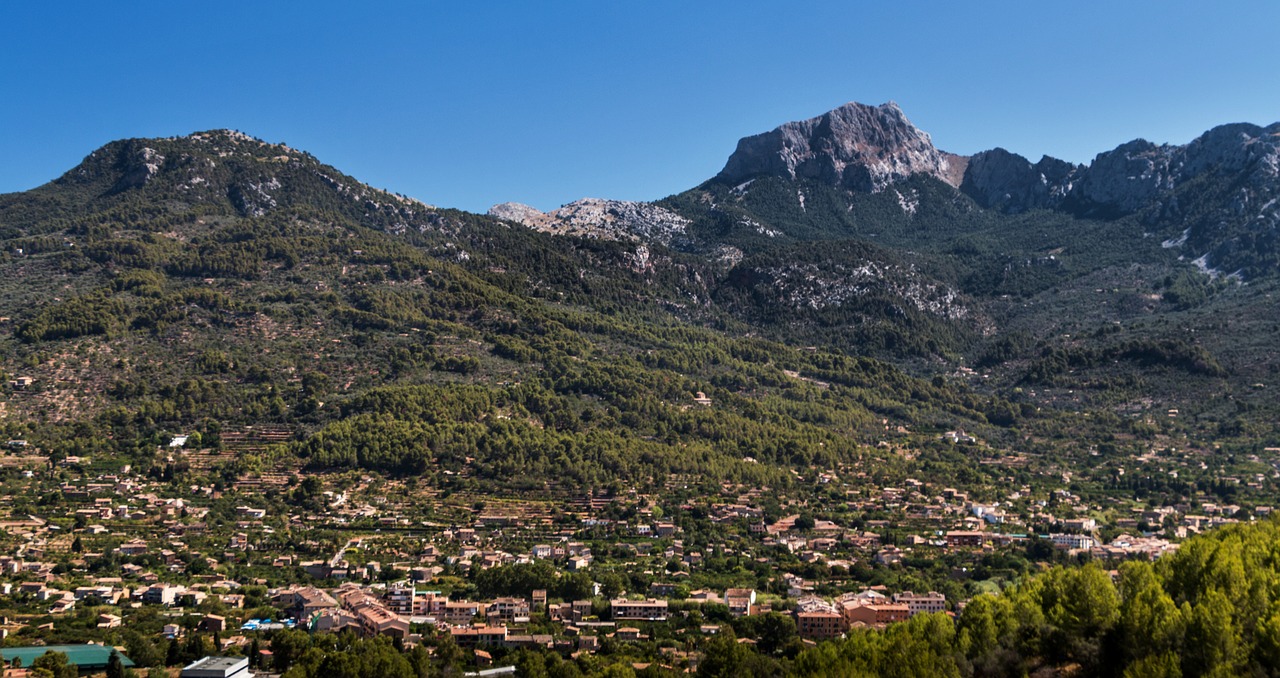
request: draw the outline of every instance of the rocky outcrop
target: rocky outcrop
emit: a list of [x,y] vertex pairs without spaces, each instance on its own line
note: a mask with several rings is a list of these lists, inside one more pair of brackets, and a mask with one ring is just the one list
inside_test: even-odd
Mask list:
[[1210,171],[1225,175],[1243,173],[1246,186],[1269,192],[1275,189],[1280,173],[1280,123],[1266,128],[1248,124],[1231,124],[1212,129],[1185,146],[1159,145],[1139,139],[1098,155],[1089,166],[1078,166],[1048,157],[1034,164],[1022,157],[999,148],[974,155],[969,161],[960,189],[984,206],[1012,213],[1038,208],[1063,209],[1086,216],[1117,217],[1155,206],[1163,214],[1176,216],[1178,189]]
[[894,182],[918,174],[931,175],[956,186],[962,176],[965,158],[940,151],[933,146],[930,136],[913,125],[894,102],[878,106],[850,103],[815,118],[785,124],[769,132],[742,139],[716,179],[723,182],[737,184],[759,176],[775,176],[791,179],[811,179],[853,191],[878,192]]
[[518,223],[535,230],[557,234],[620,240],[636,240],[668,244],[685,233],[689,220],[674,212],[650,203],[586,198],[545,213],[527,205],[516,203],[505,203],[493,206],[488,212],[490,216]]
[[976,154],[970,158],[960,189],[982,205],[1010,213],[1017,213],[1032,209],[1050,209],[1058,207],[1070,191],[1082,168],[1060,160],[1046,156],[1034,164],[1025,158],[1000,148]]
[[1255,182],[1271,182],[1280,177],[1280,122],[1264,128],[1251,124],[1240,123],[1220,126],[1210,130],[1183,148],[1180,159],[1182,174],[1197,174],[1214,167],[1223,172],[1250,172],[1249,178]]
[[1104,216],[1130,213],[1150,203],[1161,193],[1171,191],[1179,179],[1176,157],[1181,149],[1166,145],[1159,146],[1141,139],[1126,143],[1111,151],[1099,154],[1084,173],[1071,195],[1078,211]]
[[540,225],[549,220],[548,215],[528,205],[514,202],[508,202],[492,206],[488,211],[488,215],[496,218],[514,222],[533,228],[535,224]]

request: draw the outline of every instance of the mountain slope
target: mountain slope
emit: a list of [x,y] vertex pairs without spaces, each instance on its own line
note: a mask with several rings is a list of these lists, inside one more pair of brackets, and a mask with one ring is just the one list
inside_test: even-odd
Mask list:
[[[194,433],[216,452],[258,430],[272,431],[277,447],[233,447],[215,455],[223,482],[308,469],[361,469],[419,477],[439,486],[536,489],[600,487],[623,480],[638,487],[660,487],[671,474],[781,486],[795,482],[789,469],[836,468],[881,456],[867,446],[884,436],[885,419],[931,432],[961,423],[995,441],[1008,434],[987,423],[987,411],[1002,401],[908,375],[886,363],[751,338],[752,325],[713,302],[720,265],[656,245],[647,263],[636,259],[643,245],[610,240],[553,237],[479,215],[436,209],[371,189],[304,154],[223,131],[182,138],[113,142],[61,178],[31,192],[1,197],[0,369],[6,377],[0,420],[2,432],[55,455],[87,457],[108,466],[128,461],[176,473],[206,457],[154,453],[173,433]],[[712,407],[694,402],[699,390],[711,397]]]
[[[1268,341],[1265,280],[1243,286],[1201,275],[1151,234],[1145,211],[1104,219],[1051,209],[992,210],[928,170],[894,177],[879,189],[861,193],[816,177],[762,175],[734,185],[716,179],[655,205],[586,201],[551,216],[499,210],[506,219],[546,219],[582,232],[551,236],[502,219],[430,207],[369,188],[303,153],[222,131],[181,138],[115,142],[54,182],[26,193],[0,197],[0,367],[8,378],[0,427],[57,453],[154,463],[153,447],[174,432],[195,431],[216,442],[223,431],[270,425],[286,431],[280,448],[235,454],[222,466],[228,482],[289,461],[314,469],[358,468],[425,477],[442,486],[601,487],[621,479],[653,488],[671,474],[779,485],[794,482],[790,471],[895,463],[867,446],[888,436],[926,447],[950,427],[976,432],[997,454],[1017,449],[1071,455],[1059,440],[1097,440],[1173,406],[1188,416],[1162,425],[1194,437],[1273,435],[1277,402],[1263,385],[1280,360]],[[1248,318],[1224,326],[1219,309]],[[653,229],[652,215],[680,228]]]
[[[1225,125],[1183,146],[1158,146],[1139,140],[1102,154],[1086,167],[1046,157],[1035,163],[998,148],[963,159],[938,150],[896,105],[850,105],[741,140],[720,174],[699,186],[655,204],[686,219],[679,239],[655,239],[644,220],[616,221],[592,234],[673,248],[714,264],[710,295],[715,305],[778,339],[889,357],[919,369],[937,362],[983,363],[1008,388],[1020,383],[1038,354],[1075,350],[1080,336],[1110,337],[1117,326],[1125,337],[1198,346],[1212,355],[1238,354],[1240,345],[1259,346],[1261,326],[1246,322],[1224,334],[1215,315],[1267,307],[1265,291],[1277,273],[1275,149],[1277,126]],[[1201,373],[1190,386],[1156,374],[1161,368],[1135,363],[1119,366],[1132,386],[1109,394],[1113,401],[1148,402],[1151,396],[1206,402],[1235,393],[1258,399],[1246,384],[1265,382],[1279,365],[1271,351],[1259,351],[1256,362],[1234,360],[1228,382]],[[1253,284],[1240,290],[1224,277]],[[576,225],[580,233],[592,229],[589,219]]]

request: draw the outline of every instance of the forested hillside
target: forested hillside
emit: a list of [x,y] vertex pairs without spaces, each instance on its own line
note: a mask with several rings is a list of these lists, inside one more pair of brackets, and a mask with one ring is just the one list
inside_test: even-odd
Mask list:
[[[2,425],[59,455],[147,455],[169,435],[197,431],[213,445],[221,428],[271,423],[293,431],[288,451],[311,468],[361,468],[408,476],[472,467],[479,479],[524,483],[549,476],[589,488],[617,481],[660,483],[669,473],[786,483],[784,468],[852,464],[898,428],[926,440],[949,428],[964,427],[995,443],[1034,446],[1092,429],[1078,409],[1137,425],[1173,405],[1194,416],[1156,426],[1244,444],[1272,431],[1275,404],[1263,380],[1277,365],[1266,314],[1245,310],[1265,302],[1265,284],[1212,283],[1148,247],[1135,223],[1087,221],[1045,212],[1001,217],[933,178],[917,177],[879,194],[852,195],[801,183],[802,204],[781,179],[761,178],[745,189],[711,183],[666,203],[694,219],[693,235],[739,252],[726,260],[699,250],[617,240],[549,236],[486,217],[435,208],[369,188],[299,151],[225,131],[174,139],[116,142],[48,186],[0,199],[4,363],[8,386]],[[966,363],[990,374],[965,377]],[[1014,432],[1026,428],[1052,434],[1044,438]]]
[[[150,459],[155,444],[179,433],[199,432],[203,444],[217,446],[222,428],[259,424],[286,425],[295,435],[287,450],[313,469],[363,468],[399,476],[462,472],[484,482],[602,487],[614,481],[659,485],[672,473],[785,485],[788,467],[834,467],[862,459],[884,424],[981,428],[1002,400],[911,376],[885,363],[751,337],[750,324],[712,305],[705,278],[714,275],[711,265],[673,253],[659,266],[635,267],[634,249],[615,242],[551,238],[471,215],[397,201],[354,183],[333,171],[294,151],[215,132],[183,140],[113,144],[49,187],[5,198],[5,374],[34,378],[31,387],[10,388],[4,427],[57,455]],[[274,206],[260,214],[235,197],[246,182],[261,187]],[[254,464],[242,458],[226,470],[229,480]],[[710,397],[710,407],[693,402],[699,390]]]

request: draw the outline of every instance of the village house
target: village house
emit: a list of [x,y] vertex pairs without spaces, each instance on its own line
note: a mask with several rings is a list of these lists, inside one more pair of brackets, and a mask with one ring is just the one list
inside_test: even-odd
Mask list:
[[508,637],[508,630],[506,626],[492,626],[487,625],[474,627],[462,626],[450,628],[450,634],[454,641],[461,647],[492,646],[497,647],[505,645]]
[[628,620],[667,621],[668,603],[664,600],[649,599],[643,601],[611,600],[611,615],[614,620]]
[[612,636],[617,640],[627,642],[636,642],[648,640],[648,636],[640,632],[640,629],[632,627],[620,627]]
[[752,607],[756,601],[756,593],[754,589],[731,588],[726,590],[724,598],[725,602],[729,609],[730,614],[735,617],[748,616],[752,614]]
[[1055,547],[1070,550],[1091,549],[1095,545],[1095,541],[1090,535],[1070,534],[1051,534],[1049,537]]
[[845,625],[843,617],[839,614],[827,611],[806,611],[796,613],[797,631],[800,637],[813,640],[822,640],[840,637],[844,633]]
[[293,587],[279,591],[272,599],[275,604],[296,619],[307,619],[314,613],[339,607],[339,602],[327,593],[314,587],[307,586],[305,587]]
[[981,548],[986,542],[987,534],[979,531],[953,531],[946,532],[946,540],[948,547],[957,548]]
[[921,613],[934,613],[946,611],[946,598],[943,594],[932,591],[926,594],[916,594],[910,591],[893,594],[892,599],[895,604],[907,605],[909,616],[914,616]]
[[875,555],[874,559],[876,563],[886,565],[894,565],[899,564],[903,561],[904,554],[902,550],[895,546],[888,546],[881,550]]
[[467,601],[447,601],[441,611],[440,618],[454,624],[468,624],[476,617],[484,615],[488,607],[482,603]]
[[177,602],[177,598],[185,591],[185,587],[163,583],[156,583],[140,591],[138,595],[142,602],[150,604],[173,605]]
[[906,621],[910,616],[910,610],[906,604],[854,600],[841,603],[841,613],[847,625],[851,626],[857,624],[872,626],[881,626],[897,622]]
[[407,620],[376,604],[361,605],[354,613],[365,636],[385,635],[403,640],[409,638],[410,624]]
[[530,615],[530,605],[527,600],[516,597],[500,597],[490,603],[486,612],[486,616],[492,623],[494,619],[509,623],[527,623]]
[[147,542],[143,540],[135,539],[122,544],[118,549],[121,555],[130,556],[142,555],[148,552],[149,548]]

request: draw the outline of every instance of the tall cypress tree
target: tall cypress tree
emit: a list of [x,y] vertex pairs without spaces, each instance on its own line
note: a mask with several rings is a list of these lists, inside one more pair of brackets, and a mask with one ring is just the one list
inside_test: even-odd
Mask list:
[[125,668],[119,652],[113,649],[109,658],[106,671],[106,678],[125,678]]

